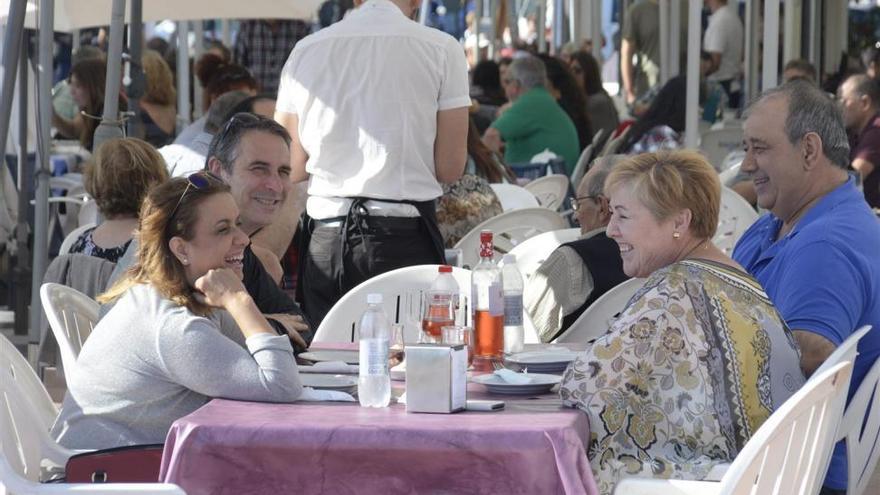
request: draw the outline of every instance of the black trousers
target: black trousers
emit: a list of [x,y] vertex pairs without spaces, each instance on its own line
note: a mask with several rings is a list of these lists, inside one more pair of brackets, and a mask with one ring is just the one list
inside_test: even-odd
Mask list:
[[436,245],[421,218],[369,217],[360,222],[359,228],[350,228],[344,233],[341,226],[321,226],[319,221],[312,232],[308,247],[303,254],[302,278],[298,281],[302,288],[302,300],[304,311],[316,328],[333,305],[349,290],[369,278],[399,268],[421,264],[443,264],[442,254],[437,252]]

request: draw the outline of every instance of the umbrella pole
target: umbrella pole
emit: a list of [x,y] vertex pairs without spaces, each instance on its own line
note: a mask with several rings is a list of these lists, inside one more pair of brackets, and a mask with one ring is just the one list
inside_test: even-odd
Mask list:
[[8,21],[4,35],[2,58],[3,73],[0,103],[0,157],[5,158],[8,132],[13,101],[13,89],[15,85],[16,68],[18,64],[18,58],[20,54],[23,36],[23,29],[27,0],[12,0],[9,4]]
[[145,134],[140,116],[141,111],[139,101],[144,94],[145,82],[142,63],[143,41],[142,0],[131,0],[129,31],[129,51],[130,59],[129,63],[131,80],[127,89],[129,110],[133,115],[127,122],[128,135],[143,139]]
[[31,307],[28,351],[31,364],[36,365],[42,307],[39,293],[44,274],[48,264],[49,222],[49,189],[51,141],[51,125],[52,111],[51,94],[53,75],[54,19],[54,0],[39,0],[39,47],[37,111],[38,119],[38,159],[35,174],[35,197],[33,265],[31,295]]
[[19,141],[17,174],[19,195],[18,202],[18,217],[15,231],[16,241],[16,265],[13,269],[14,279],[14,309],[15,313],[14,334],[19,335],[28,335],[28,302],[26,296],[31,275],[30,266],[27,261],[30,257],[30,250],[28,245],[29,229],[28,217],[30,194],[32,190],[30,183],[30,171],[28,156],[28,102],[29,52],[27,44],[22,43],[19,61],[18,96],[17,114],[18,118],[18,133]]
[[123,35],[124,25],[125,0],[113,0],[111,14],[110,35],[108,51],[106,80],[105,84],[104,109],[101,122],[95,131],[93,143],[93,152],[97,151],[103,142],[124,136],[122,125],[119,116],[119,106],[118,108],[121,76]]

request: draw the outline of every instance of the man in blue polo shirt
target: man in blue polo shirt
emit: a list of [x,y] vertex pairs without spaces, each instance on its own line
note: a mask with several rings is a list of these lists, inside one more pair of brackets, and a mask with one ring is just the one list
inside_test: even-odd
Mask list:
[[[733,258],[759,281],[795,335],[802,350],[801,364],[807,376],[813,373],[838,345],[862,325],[871,324],[874,328],[860,341],[850,389],[851,395],[880,354],[880,224],[846,170],[849,162],[849,146],[840,110],[836,104],[816,87],[804,81],[795,80],[765,93],[750,107],[744,127],[745,158],[741,170],[749,175],[756,189],[758,205],[770,211],[747,230],[734,249]],[[845,493],[847,482],[845,450],[838,444],[821,494]]]

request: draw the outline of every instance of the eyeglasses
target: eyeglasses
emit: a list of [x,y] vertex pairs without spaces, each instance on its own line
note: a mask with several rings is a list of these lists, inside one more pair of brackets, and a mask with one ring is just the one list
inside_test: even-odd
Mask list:
[[569,203],[570,207],[573,212],[577,212],[579,208],[579,203],[580,201],[589,199],[594,201],[602,196],[600,194],[595,196],[586,196],[569,198]]
[[169,218],[168,224],[170,225],[172,220],[177,212],[183,200],[192,187],[193,188],[200,190],[207,188],[210,184],[210,180],[219,180],[218,178],[209,172],[205,171],[199,171],[188,176],[187,179],[188,183],[171,213],[168,218]]

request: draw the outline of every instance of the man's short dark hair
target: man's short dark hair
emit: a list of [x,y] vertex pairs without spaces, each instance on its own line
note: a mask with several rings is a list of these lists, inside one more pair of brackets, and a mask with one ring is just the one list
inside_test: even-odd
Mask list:
[[815,132],[821,140],[825,156],[835,165],[843,169],[848,169],[850,149],[840,106],[826,93],[813,84],[803,79],[794,79],[778,87],[766,91],[751,104],[746,112],[747,116],[754,107],[772,98],[784,98],[788,102],[784,130],[791,144],[796,145],[807,133]]
[[240,152],[240,142],[245,134],[258,131],[275,135],[284,140],[289,148],[292,139],[286,129],[274,120],[247,112],[242,112],[234,115],[228,120],[222,130],[215,135],[210,144],[206,160],[206,169],[211,158],[215,158],[220,162],[224,172],[230,175],[233,171],[233,165]]

